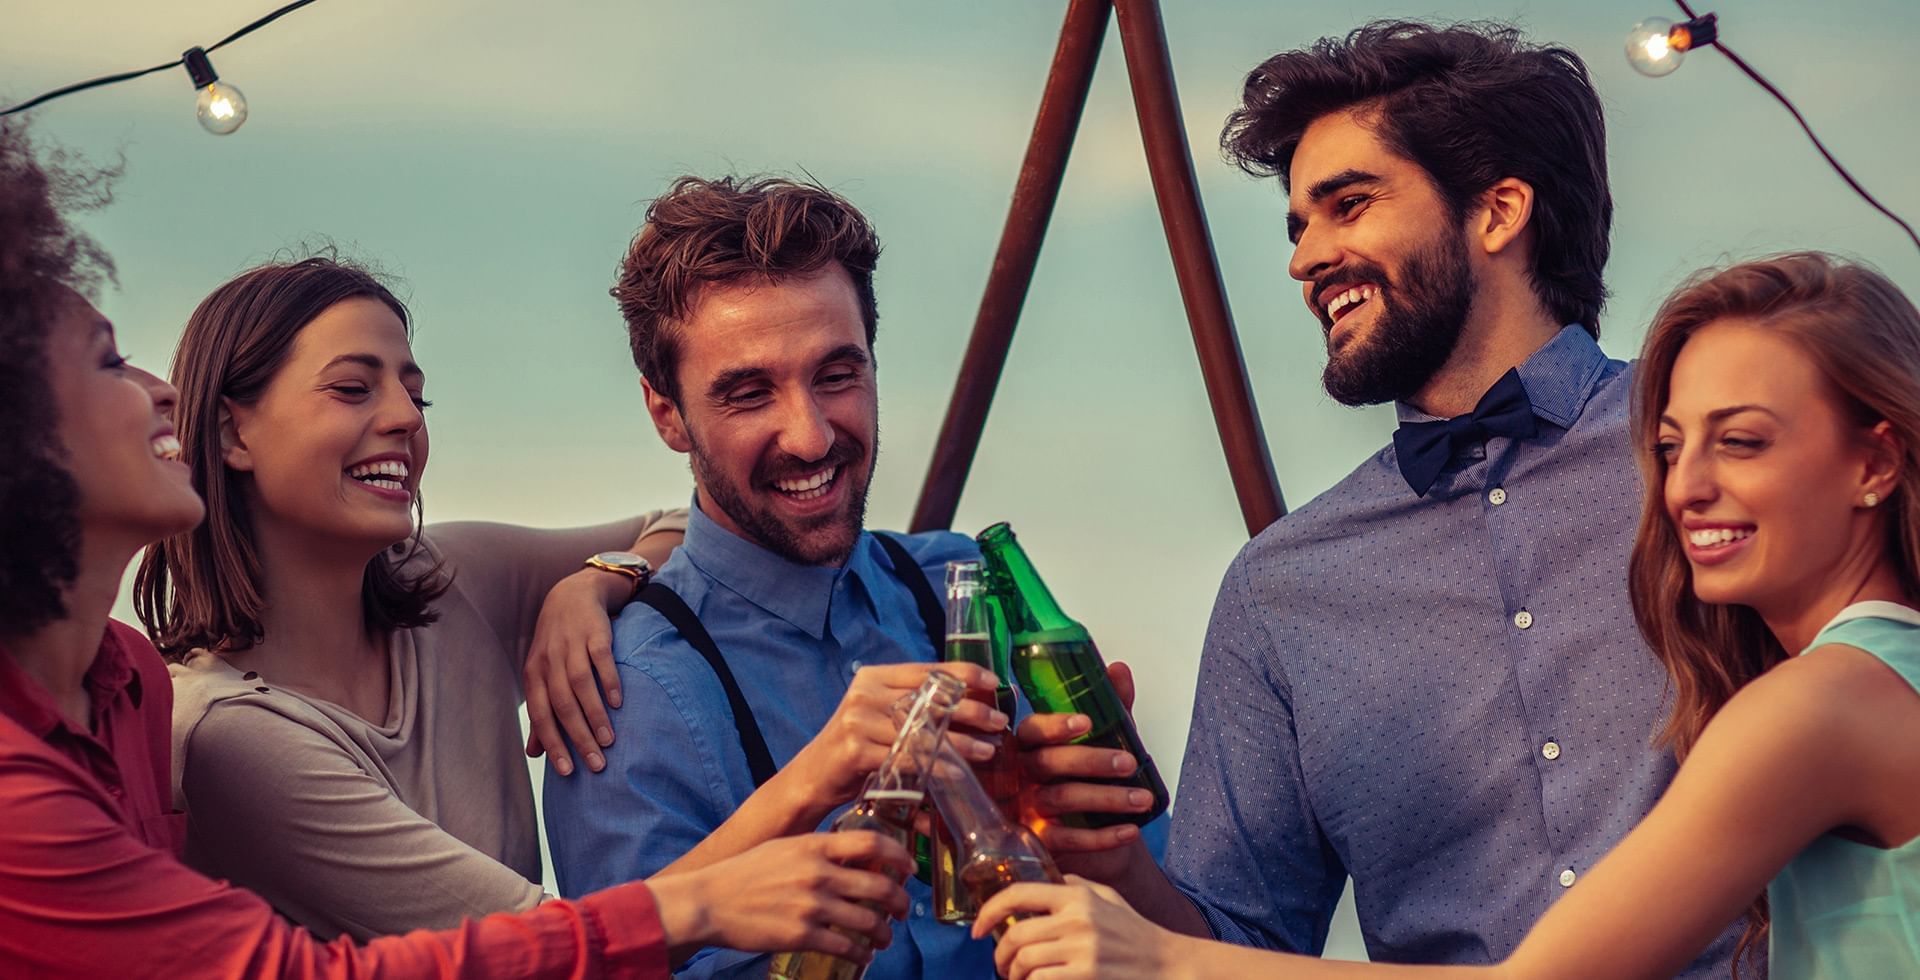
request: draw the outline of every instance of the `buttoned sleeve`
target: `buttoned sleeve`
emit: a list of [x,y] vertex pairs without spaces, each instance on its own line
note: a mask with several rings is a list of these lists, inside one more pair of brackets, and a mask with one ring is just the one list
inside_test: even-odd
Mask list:
[[1263,617],[1286,615],[1283,609],[1263,608],[1250,580],[1248,553],[1244,552],[1227,573],[1211,619],[1198,678],[1195,705],[1166,862],[1171,880],[1195,901],[1217,938],[1231,943],[1319,955],[1347,872],[1319,826],[1306,790],[1292,714],[1291,696]]

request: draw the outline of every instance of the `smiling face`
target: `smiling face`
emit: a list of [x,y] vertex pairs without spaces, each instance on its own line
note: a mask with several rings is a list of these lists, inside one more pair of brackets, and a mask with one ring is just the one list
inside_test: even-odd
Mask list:
[[836,565],[846,561],[861,531],[878,434],[877,387],[865,329],[851,279],[836,262],[818,271],[778,282],[749,282],[705,287],[684,323],[678,324],[680,405],[647,386],[648,409],[663,439],[675,450],[690,453],[701,511],[732,532],[800,564]]
[[1691,567],[1695,594],[1705,603],[1749,605],[1769,620],[1817,605],[1827,593],[1858,588],[1853,568],[1879,555],[1878,533],[1862,498],[1870,489],[1885,498],[1891,487],[1877,430],[1851,418],[1812,360],[1786,335],[1734,317],[1711,322],[1693,333],[1675,360],[1656,451],[1665,466],[1664,491],[1667,514]]
[[336,303],[300,329],[286,358],[260,397],[252,405],[225,400],[230,416],[222,431],[225,465],[252,477],[244,483],[249,513],[263,542],[279,539],[276,529],[352,550],[362,559],[407,537],[412,531],[412,504],[427,460],[428,442],[424,416],[424,375],[414,362],[405,327],[393,310],[376,298],[358,297]]
[[170,384],[128,363],[118,352],[112,325],[84,298],[70,292],[48,337],[47,352],[51,386],[57,402],[62,464],[80,490],[79,517],[85,536],[107,535],[137,547],[194,527],[205,511],[194,488],[169,416],[178,397]]
[[1330,396],[1347,405],[1371,404],[1412,397],[1444,366],[1459,340],[1472,307],[1476,285],[1464,232],[1421,167],[1389,150],[1359,113],[1347,111],[1322,116],[1306,129],[1290,164],[1288,230],[1295,247],[1288,271],[1302,283],[1305,302],[1325,330],[1329,358],[1322,380]]

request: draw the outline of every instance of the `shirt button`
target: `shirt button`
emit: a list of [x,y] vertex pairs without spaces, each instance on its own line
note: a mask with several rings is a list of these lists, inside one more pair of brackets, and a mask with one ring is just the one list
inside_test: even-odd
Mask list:
[[1548,741],[1542,746],[1541,753],[1544,758],[1549,761],[1555,760],[1561,756],[1561,748],[1556,741]]
[[1490,504],[1494,506],[1498,506],[1504,504],[1507,499],[1507,493],[1503,488],[1497,487],[1489,491],[1487,498]]
[[1533,615],[1527,610],[1522,610],[1514,614],[1512,621],[1516,627],[1523,630],[1528,629],[1533,625],[1534,619]]
[[924,903],[920,902],[915,902],[912,906],[912,914],[916,917],[923,917],[926,913],[926,907]]
[[858,659],[855,659],[850,662],[850,669],[856,672],[863,668],[864,664],[862,660]]
[[1559,883],[1564,887],[1570,887],[1576,882],[1576,873],[1572,868],[1568,868],[1561,871],[1558,878]]

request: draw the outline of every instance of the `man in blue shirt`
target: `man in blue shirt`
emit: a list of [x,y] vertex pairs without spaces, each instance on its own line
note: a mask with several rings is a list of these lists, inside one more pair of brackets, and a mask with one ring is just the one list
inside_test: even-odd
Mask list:
[[[1209,629],[1164,876],[1134,845],[1094,832],[1049,828],[1048,840],[1064,867],[1110,883],[1143,914],[1180,933],[1318,955],[1348,877],[1371,958],[1416,963],[1487,963],[1507,956],[1534,921],[1644,815],[1673,776],[1672,756],[1651,743],[1665,712],[1663,672],[1637,636],[1625,576],[1641,495],[1629,439],[1630,370],[1596,345],[1610,217],[1601,104],[1577,55],[1523,42],[1511,28],[1383,23],[1272,58],[1252,72],[1223,144],[1248,172],[1279,177],[1288,191],[1292,273],[1327,339],[1326,391],[1347,405],[1395,402],[1403,427],[1346,479],[1254,538],[1227,571]],[[1064,718],[1039,716],[1022,725],[1030,763],[1065,781],[1049,791],[1064,809],[1126,811],[1111,789],[1070,780],[1111,770],[1114,761],[1064,745]],[[1726,977],[1736,926],[1690,967],[1686,976]],[[1102,959],[1075,965],[1100,977],[1131,975]]]
[[[605,771],[545,780],[544,810],[560,890],[569,897],[662,871],[702,866],[776,836],[815,830],[857,794],[894,739],[891,706],[925,679],[944,625],[934,591],[948,560],[979,558],[972,540],[949,532],[881,537],[863,530],[865,500],[879,435],[872,345],[877,317],[872,280],[879,244],[863,215],[824,188],[781,180],[684,179],[652,203],[612,290],[625,316],[651,419],[665,443],[690,457],[697,492],[684,543],[614,624],[614,655],[623,695]],[[929,889],[910,879],[908,915],[867,974],[875,978],[992,976],[990,945],[931,918]],[[764,976],[766,957],[710,948],[694,955],[681,970],[686,977]],[[874,910],[770,893],[811,929],[874,921]],[[955,726],[1003,732],[1009,719],[971,699],[955,710]],[[993,676],[968,665],[951,666],[969,685],[991,693]],[[955,739],[978,758],[992,755],[990,743]]]

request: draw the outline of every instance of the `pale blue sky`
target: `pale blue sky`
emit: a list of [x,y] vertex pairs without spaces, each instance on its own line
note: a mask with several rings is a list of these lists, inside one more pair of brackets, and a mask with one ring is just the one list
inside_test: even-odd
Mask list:
[[[883,444],[870,511],[874,526],[901,526],[912,508],[997,239],[1065,2],[501,2],[323,0],[214,55],[217,70],[249,98],[251,119],[231,138],[202,132],[184,70],[70,97],[36,112],[38,133],[102,160],[124,152],[128,167],[114,206],[88,223],[120,263],[122,288],[101,301],[137,362],[164,371],[186,314],[217,282],[289,245],[329,238],[407,280],[429,386],[434,453],[424,484],[429,516],[573,524],[685,501],[691,480],[646,424],[620,320],[605,289],[645,203],[679,172],[807,171],[848,195],[875,219],[886,247],[878,275]],[[1244,539],[1151,197],[1116,34],[1110,34],[1046,248],[957,526],[1011,519],[1069,610],[1088,622],[1109,658],[1131,660],[1145,679],[1140,726],[1170,781],[1177,776],[1201,638],[1219,575]],[[1294,506],[1327,488],[1389,437],[1391,409],[1346,410],[1320,392],[1321,336],[1287,274],[1281,194],[1220,162],[1215,140],[1246,71],[1270,54],[1379,16],[1510,19],[1585,56],[1608,108],[1616,218],[1603,346],[1630,357],[1660,296],[1698,265],[1790,247],[1834,248],[1872,259],[1909,290],[1920,290],[1920,252],[1832,176],[1783,110],[1712,51],[1696,52],[1674,76],[1635,76],[1621,56],[1626,31],[1643,16],[1678,17],[1670,2],[1166,3],[1171,51],[1215,242],[1281,483]],[[1793,96],[1837,154],[1892,208],[1920,217],[1913,39],[1920,36],[1920,5],[1891,0],[1722,4],[1722,37]],[[9,103],[76,80],[159,62],[218,38],[274,6],[272,0],[156,4],[119,0],[0,0],[0,100]]]

